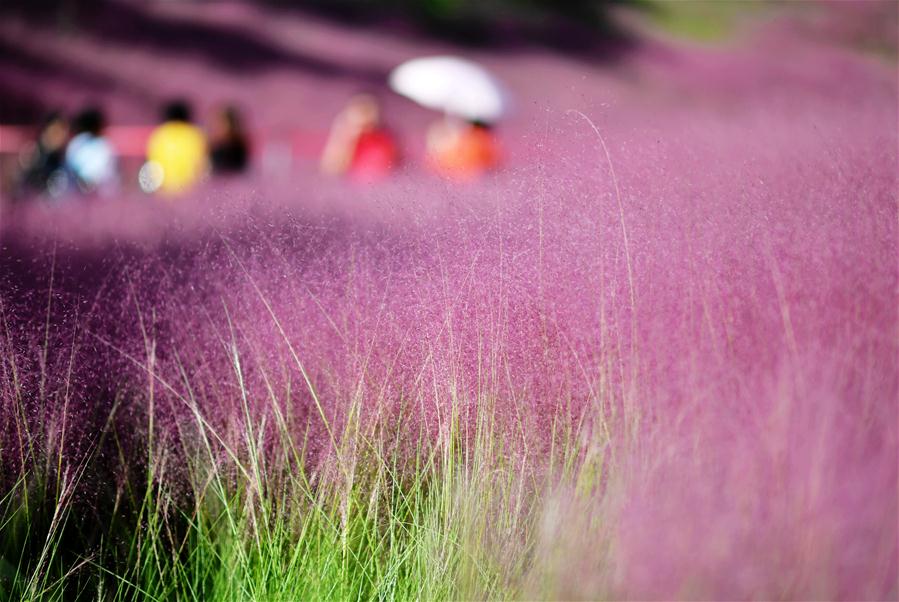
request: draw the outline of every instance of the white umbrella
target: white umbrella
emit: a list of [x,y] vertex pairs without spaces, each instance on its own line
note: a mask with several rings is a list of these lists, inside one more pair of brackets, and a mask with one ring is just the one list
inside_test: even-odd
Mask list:
[[396,67],[389,76],[389,86],[396,92],[424,106],[470,120],[493,122],[500,118],[508,108],[507,96],[502,86],[486,69],[475,63],[458,57],[448,56],[436,56],[410,60]]

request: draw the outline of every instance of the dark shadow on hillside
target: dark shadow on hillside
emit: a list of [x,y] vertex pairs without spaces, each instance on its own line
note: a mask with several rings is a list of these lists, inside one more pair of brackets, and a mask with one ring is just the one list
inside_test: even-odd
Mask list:
[[117,79],[80,63],[53,55],[41,55],[34,51],[0,38],[0,117],[0,123],[32,123],[50,108],[44,106],[40,89],[23,86],[15,74],[22,71],[28,76],[65,83],[98,96],[114,91],[128,95],[141,104],[156,106],[157,100],[150,89]]
[[37,123],[51,110],[38,95],[27,92],[8,84],[0,72],[0,91],[2,91],[2,101],[0,101],[0,124],[9,125],[33,124]]
[[310,16],[357,28],[376,28],[393,31],[407,38],[426,40],[438,39],[457,46],[502,52],[512,52],[530,49],[547,49],[576,58],[612,62],[626,55],[639,41],[616,22],[613,11],[626,6],[639,7],[642,0],[572,0],[509,2],[505,7],[495,2],[443,2],[420,0],[248,0],[275,10]]
[[[243,0],[292,17],[319,19],[358,29],[376,29],[414,40],[442,40],[457,46],[505,52],[542,48],[593,61],[612,62],[622,57],[637,44],[637,40],[618,25],[612,15],[614,9],[623,5],[634,5],[637,0],[574,0],[517,2],[513,10],[490,3],[447,3],[405,0]],[[285,48],[261,32],[225,24],[202,23],[195,20],[159,15],[146,8],[154,2],[136,2],[132,0],[9,0],[0,7],[0,14],[13,13],[44,25],[54,24],[62,30],[71,30],[123,45],[143,47],[153,53],[197,56],[226,71],[251,72],[279,66],[290,66],[321,77],[347,77],[367,85],[382,86],[386,76],[383,70],[369,66],[348,64]],[[434,8],[441,4],[463,7],[450,10]]]
[[[43,6],[55,4],[55,8],[37,10],[30,4],[10,1],[0,12],[14,13],[33,23],[65,23],[66,28],[124,47],[140,47],[148,52],[161,55],[196,56],[223,70],[248,73],[281,66],[298,69],[322,77],[343,77],[355,79],[367,84],[378,85],[386,80],[386,72],[361,65],[348,65],[283,47],[250,30],[223,24],[210,24],[155,14],[145,8],[146,4],[109,0],[99,0],[95,2],[43,2]],[[55,11],[60,11],[66,18],[54,18]]]
[[94,71],[78,63],[44,55],[40,55],[25,48],[21,45],[0,39],[0,75],[12,69],[22,70],[32,74],[51,77],[55,80],[81,84],[96,89],[100,92],[104,92],[116,85],[116,81],[105,74]]

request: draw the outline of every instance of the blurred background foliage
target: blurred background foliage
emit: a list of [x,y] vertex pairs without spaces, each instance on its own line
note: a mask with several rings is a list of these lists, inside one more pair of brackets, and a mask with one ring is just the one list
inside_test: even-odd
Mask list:
[[486,24],[507,19],[522,20],[556,17],[570,18],[593,24],[602,23],[609,7],[618,4],[632,4],[635,0],[267,0],[268,4],[308,6],[337,13],[362,15],[369,14],[382,14],[386,11],[396,14],[402,14],[436,26],[452,26],[456,24]]
[[[895,0],[863,0],[856,2],[837,0],[794,1],[790,0],[241,0],[275,10],[289,11],[361,26],[386,25],[399,34],[418,33],[464,45],[499,47],[506,46],[539,45],[572,52],[601,49],[607,54],[621,52],[636,42],[634,28],[622,25],[621,13],[637,15],[640,21],[663,33],[679,38],[711,43],[727,40],[749,24],[775,13],[790,13],[798,30],[823,42],[852,47],[893,62],[899,58],[899,3]],[[217,0],[1,0],[0,15],[14,13],[45,24],[53,24],[63,31],[78,32],[104,14],[120,14],[123,6],[137,13],[154,4],[211,4]]]
[[581,45],[585,42],[576,33],[593,31],[615,39],[623,37],[610,15],[615,6],[638,6],[647,0],[262,0],[268,4],[285,7],[296,7],[340,18],[367,22],[400,19],[421,27],[430,35],[449,38],[461,43],[482,44],[493,42],[497,34],[522,34],[531,36],[534,41],[550,41],[557,45]]

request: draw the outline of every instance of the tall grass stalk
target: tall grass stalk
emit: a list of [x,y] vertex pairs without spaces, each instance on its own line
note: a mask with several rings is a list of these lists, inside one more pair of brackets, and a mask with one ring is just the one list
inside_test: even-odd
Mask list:
[[[506,598],[518,595],[533,547],[541,494],[566,483],[589,493],[597,468],[594,450],[583,463],[578,460],[584,429],[561,414],[554,421],[553,447],[544,470],[535,470],[534,452],[516,453],[531,428],[521,414],[512,438],[497,419],[486,375],[478,399],[468,399],[463,391],[451,392],[448,405],[443,399],[408,401],[407,405],[436,403],[448,411],[440,417],[439,438],[431,440],[420,426],[410,457],[401,412],[397,424],[363,420],[363,406],[374,401],[365,395],[364,372],[355,387],[339,432],[331,431],[333,461],[310,473],[305,440],[297,438],[285,402],[291,391],[277,391],[271,375],[263,373],[268,399],[255,401],[246,385],[238,327],[229,322],[222,344],[227,350],[243,410],[239,440],[214,425],[198,404],[187,372],[182,368],[180,382],[169,382],[157,369],[157,344],[150,326],[141,321],[145,358],[127,357],[145,374],[145,390],[131,392],[146,401],[145,470],[120,484],[118,506],[135,508],[130,535],[120,522],[98,526],[106,543],[125,538],[124,545],[110,545],[70,566],[54,565],[66,521],[73,521],[71,499],[79,474],[62,453],[56,453],[57,466],[41,469],[56,482],[43,491],[53,512],[36,565],[21,559],[14,575],[5,575],[6,597],[30,600],[64,600],[73,594],[67,581],[75,572],[91,573],[89,589],[110,600],[167,600],[410,599]],[[4,499],[4,533],[10,533],[10,521],[27,520],[37,483],[31,468]],[[190,410],[191,422],[177,424],[178,437],[160,435],[157,392],[163,389]],[[481,360],[499,377],[504,359],[494,354]],[[295,349],[290,352],[301,374],[303,365]],[[468,410],[473,402],[479,408],[472,424]],[[257,401],[264,401],[267,411],[252,411]],[[120,462],[129,464],[125,449],[119,448]],[[303,376],[304,383],[315,396],[311,378]],[[329,421],[322,407],[319,419]],[[264,439],[272,431],[274,444]]]

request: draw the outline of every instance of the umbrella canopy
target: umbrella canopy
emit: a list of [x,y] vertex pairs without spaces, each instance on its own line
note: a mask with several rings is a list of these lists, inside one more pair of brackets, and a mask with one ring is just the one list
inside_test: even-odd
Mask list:
[[390,73],[389,84],[392,90],[426,107],[445,112],[469,120],[495,122],[508,110],[507,96],[502,86],[486,69],[475,63],[458,57],[448,56],[437,56],[413,59],[398,66]]

